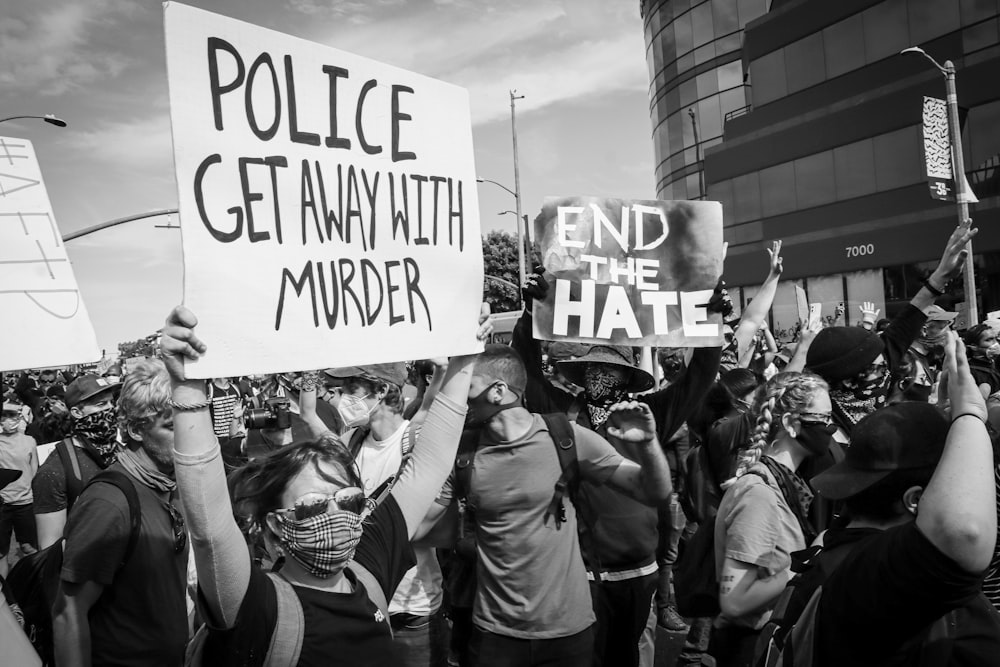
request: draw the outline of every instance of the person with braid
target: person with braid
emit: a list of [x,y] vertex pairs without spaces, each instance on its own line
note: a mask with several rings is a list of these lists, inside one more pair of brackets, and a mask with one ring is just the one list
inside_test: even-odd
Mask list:
[[803,462],[828,451],[833,435],[832,409],[827,383],[815,374],[786,372],[774,376],[757,396],[754,412],[756,419],[750,447],[743,452],[737,467],[737,476],[725,493],[718,509],[715,526],[715,557],[720,589],[720,614],[715,623],[709,651],[719,667],[741,667],[751,665],[757,637],[790,576],[791,554],[806,547],[817,536],[807,516],[813,495],[805,481],[795,473]]

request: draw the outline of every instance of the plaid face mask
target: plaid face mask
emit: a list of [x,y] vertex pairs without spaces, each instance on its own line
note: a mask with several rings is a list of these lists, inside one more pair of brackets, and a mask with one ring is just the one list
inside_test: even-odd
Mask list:
[[353,555],[362,534],[362,521],[360,515],[347,510],[332,509],[321,514],[300,519],[296,518],[294,510],[273,512],[280,526],[279,541],[292,557],[313,575],[320,578],[329,578],[342,571]]

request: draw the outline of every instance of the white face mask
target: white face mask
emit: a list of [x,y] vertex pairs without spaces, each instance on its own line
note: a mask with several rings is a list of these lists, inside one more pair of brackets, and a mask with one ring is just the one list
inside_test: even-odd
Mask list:
[[372,394],[361,397],[345,394],[340,397],[337,409],[339,414],[346,428],[353,428],[365,425],[369,422],[371,415],[378,405],[378,401],[370,409],[363,400]]
[[10,418],[6,417],[0,421],[0,429],[5,434],[10,435],[17,432],[20,422],[20,417],[14,417]]

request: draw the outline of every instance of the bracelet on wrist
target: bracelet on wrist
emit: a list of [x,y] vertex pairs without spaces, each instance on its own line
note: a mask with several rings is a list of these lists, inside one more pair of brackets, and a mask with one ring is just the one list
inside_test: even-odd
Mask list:
[[928,277],[922,281],[923,286],[934,295],[938,297],[945,295],[945,291],[936,287],[930,282],[930,278]]
[[169,402],[170,406],[175,410],[184,411],[196,411],[209,408],[212,402],[207,399],[201,402],[193,403],[183,403],[175,401],[172,398]]

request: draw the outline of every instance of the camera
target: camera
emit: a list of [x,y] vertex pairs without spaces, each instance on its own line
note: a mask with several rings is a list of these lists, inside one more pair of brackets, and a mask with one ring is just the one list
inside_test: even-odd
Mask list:
[[244,425],[248,430],[263,429],[286,429],[291,427],[291,416],[289,399],[282,397],[276,397],[265,400],[264,407],[246,410],[244,414]]

